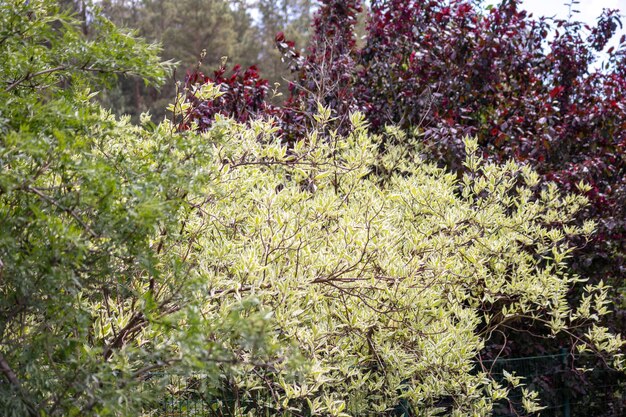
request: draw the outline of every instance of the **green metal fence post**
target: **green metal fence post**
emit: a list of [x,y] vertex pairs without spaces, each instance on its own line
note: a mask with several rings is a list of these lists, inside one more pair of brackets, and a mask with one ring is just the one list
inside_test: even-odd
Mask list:
[[[563,413],[564,417],[571,417],[570,400],[569,389],[563,389]],[[568,363],[567,359],[568,351],[565,347],[561,349],[562,359],[564,368],[564,372],[567,369]]]

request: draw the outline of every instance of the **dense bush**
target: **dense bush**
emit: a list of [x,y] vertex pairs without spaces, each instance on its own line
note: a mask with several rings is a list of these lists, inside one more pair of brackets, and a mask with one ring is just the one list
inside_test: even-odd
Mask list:
[[[285,141],[291,144],[316,125],[315,116],[318,102],[334,111],[330,130],[347,131],[350,111],[362,110],[374,131],[385,134],[385,125],[393,124],[405,130],[405,135],[386,135],[380,146],[381,155],[392,151],[410,157],[417,149],[413,144],[425,145],[430,159],[461,174],[465,155],[462,136],[476,135],[483,157],[500,163],[511,158],[534,167],[545,181],[553,181],[565,192],[576,192],[581,180],[592,186],[585,193],[592,203],[579,213],[578,224],[588,217],[596,219],[599,227],[590,242],[574,241],[579,248],[568,264],[572,271],[595,282],[609,282],[615,309],[605,320],[614,331],[626,333],[626,156],[626,40],[623,36],[615,47],[607,47],[621,23],[616,10],[605,10],[593,28],[577,22],[574,15],[565,21],[527,15],[517,0],[508,0],[486,8],[476,2],[457,0],[430,1],[372,0],[363,46],[357,47],[354,28],[362,3],[358,0],[341,2],[323,1],[314,21],[313,35],[307,54],[299,55],[297,47],[280,33],[276,37],[277,46],[294,72],[290,99],[281,107],[273,107],[260,116],[274,117]],[[493,356],[502,349],[508,355],[534,355],[557,350],[568,344],[563,340],[545,340],[539,331],[496,340],[482,352]],[[591,389],[583,374],[572,374],[569,382],[581,396]],[[398,165],[378,164],[375,171],[381,178],[398,169]],[[581,299],[580,285],[569,293],[571,300]],[[611,411],[589,409],[591,414]],[[600,63],[599,52],[606,53]]]
[[[89,91],[117,74],[133,73],[153,82],[162,81],[166,73],[156,54],[158,49],[122,31],[98,16],[93,16],[94,41],[86,40],[76,19],[60,11],[57,2],[43,0],[0,2],[0,180],[0,414],[4,416],[137,416],[146,403],[163,396],[162,378],[151,376],[154,370],[176,367],[179,373],[190,367],[216,376],[218,364],[233,362],[233,351],[240,345],[259,342],[266,313],[256,304],[237,299],[221,304],[219,321],[201,316],[207,297],[196,294],[203,285],[193,271],[197,270],[197,238],[204,224],[195,218],[193,196],[213,178],[206,141],[181,138],[170,125],[142,128],[117,119],[93,102],[95,94]],[[211,339],[212,332],[222,335],[219,342]]]
[[[330,107],[335,117],[334,126],[341,132],[351,111],[364,111],[374,131],[383,132],[386,125],[393,124],[418,135],[436,161],[456,171],[463,171],[464,150],[460,137],[476,134],[485,157],[499,162],[512,158],[531,165],[547,180],[556,182],[564,191],[575,191],[578,183],[583,180],[593,186],[586,194],[592,202],[584,214],[598,220],[599,226],[592,242],[579,252],[571,264],[575,271],[596,281],[607,280],[619,290],[613,294],[618,305],[623,305],[623,277],[626,272],[626,132],[626,41],[623,36],[618,46],[607,49],[606,62],[598,66],[598,52],[603,51],[620,23],[616,10],[605,10],[593,29],[573,20],[534,19],[521,9],[517,0],[507,1],[486,9],[465,1],[415,1],[381,0],[372,2],[364,45],[357,49],[354,32],[361,1],[324,1],[314,21],[314,34],[307,56],[299,55],[294,45],[278,33],[277,46],[294,71],[291,96],[282,108],[272,107],[266,114],[277,118],[285,141],[292,141],[313,125],[317,102]],[[619,308],[612,324],[623,331],[624,311]]]
[[[515,376],[496,384],[477,354],[495,338],[527,331],[531,322],[548,337],[561,335],[574,350],[604,354],[618,368],[624,360],[617,352],[624,343],[599,323],[609,312],[606,286],[588,285],[579,303],[570,307],[566,295],[580,279],[566,270],[574,236],[584,242],[595,227],[590,221],[576,226],[576,215],[588,202],[584,196],[559,193],[555,184],[541,184],[533,169],[510,162],[500,165],[483,160],[475,141],[465,139],[465,173],[459,177],[417,157],[405,157],[403,131],[388,129],[386,153],[379,153],[383,137],[370,134],[362,114],[349,112],[338,130],[330,108],[320,106],[306,135],[281,144],[279,128],[253,118],[243,125],[212,110],[210,123],[200,129],[198,119],[187,121],[199,100],[211,104],[228,94],[248,105],[246,95],[226,89],[257,77],[250,72],[212,83],[188,84],[194,96],[182,91],[167,121],[155,126],[145,114],[140,127],[116,118],[93,102],[92,88],[105,77],[131,71],[157,82],[165,74],[151,47],[101,19],[102,37],[87,42],[76,20],[60,12],[52,0],[0,3],[0,73],[6,84],[0,94],[0,397],[0,409],[13,416],[133,416],[152,413],[162,401],[168,374],[203,376],[197,395],[232,392],[231,413],[261,415],[281,413],[334,415],[389,413],[400,403],[419,414],[488,415],[495,400],[503,399],[519,382]],[[529,412],[537,408],[532,391],[524,391],[524,405]],[[386,168],[383,182],[374,167]],[[212,407],[226,406],[218,397]]]

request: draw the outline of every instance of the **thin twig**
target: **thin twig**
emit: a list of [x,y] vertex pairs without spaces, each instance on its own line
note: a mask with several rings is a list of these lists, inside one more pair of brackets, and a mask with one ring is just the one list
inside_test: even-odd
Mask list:
[[28,73],[24,76],[18,79],[8,86],[5,90],[5,92],[9,92],[15,88],[21,83],[42,75],[48,74],[66,69],[66,66],[60,66],[51,68],[33,73]]

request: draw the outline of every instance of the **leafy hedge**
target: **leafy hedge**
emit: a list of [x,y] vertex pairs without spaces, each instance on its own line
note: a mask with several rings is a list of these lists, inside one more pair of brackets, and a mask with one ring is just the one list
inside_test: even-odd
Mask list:
[[[216,113],[202,133],[194,121],[182,129],[196,105],[185,90],[170,108],[174,115],[156,126],[144,115],[141,127],[116,118],[93,102],[91,90],[105,76],[131,71],[159,81],[165,69],[156,64],[155,49],[102,20],[103,37],[85,40],[75,19],[60,12],[54,2],[43,0],[0,4],[0,57],[0,72],[6,82],[0,96],[0,372],[0,408],[15,416],[131,416],[147,414],[163,396],[168,374],[203,374],[206,393],[230,391],[236,399],[233,412],[341,415],[390,412],[402,400],[418,413],[441,411],[454,415],[488,415],[494,401],[503,398],[520,381],[512,374],[505,383],[497,383],[481,363],[479,353],[497,337],[514,335],[537,323],[547,337],[564,336],[575,350],[600,353],[618,367],[623,366],[620,337],[612,335],[599,321],[610,312],[605,285],[588,285],[579,303],[571,308],[566,295],[580,278],[567,272],[572,239],[588,240],[594,223],[576,224],[576,215],[588,204],[585,196],[560,193],[555,183],[542,183],[533,169],[510,162],[501,165],[483,160],[476,141],[465,139],[465,171],[461,178],[415,156],[406,158],[404,131],[389,129],[383,137],[369,133],[364,115],[352,112],[339,122],[328,107],[318,106],[306,135],[283,144],[279,127],[253,118],[245,125]],[[223,84],[208,83],[190,87],[194,96],[209,103],[224,97]],[[525,391],[524,405],[528,411],[537,410],[534,392]]]

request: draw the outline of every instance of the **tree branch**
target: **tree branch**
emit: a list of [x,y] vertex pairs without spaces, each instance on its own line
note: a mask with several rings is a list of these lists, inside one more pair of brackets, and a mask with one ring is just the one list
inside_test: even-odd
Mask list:
[[24,76],[18,79],[8,86],[5,90],[5,92],[9,92],[15,88],[20,84],[25,81],[27,81],[41,75],[43,75],[59,71],[66,69],[66,66],[59,66],[57,67],[51,68],[33,73],[28,73]]
[[63,206],[55,200],[39,190],[39,189],[32,187],[26,187],[26,190],[31,192],[37,195],[43,200],[56,207],[68,214],[73,218],[90,234],[92,238],[99,238],[98,234],[93,231],[89,225],[82,220],[78,214],[71,209]]
[[38,417],[39,414],[37,413],[36,408],[27,398],[24,394],[21,384],[17,376],[8,363],[1,351],[0,353],[0,371],[20,395],[22,401],[26,406],[30,417]]

